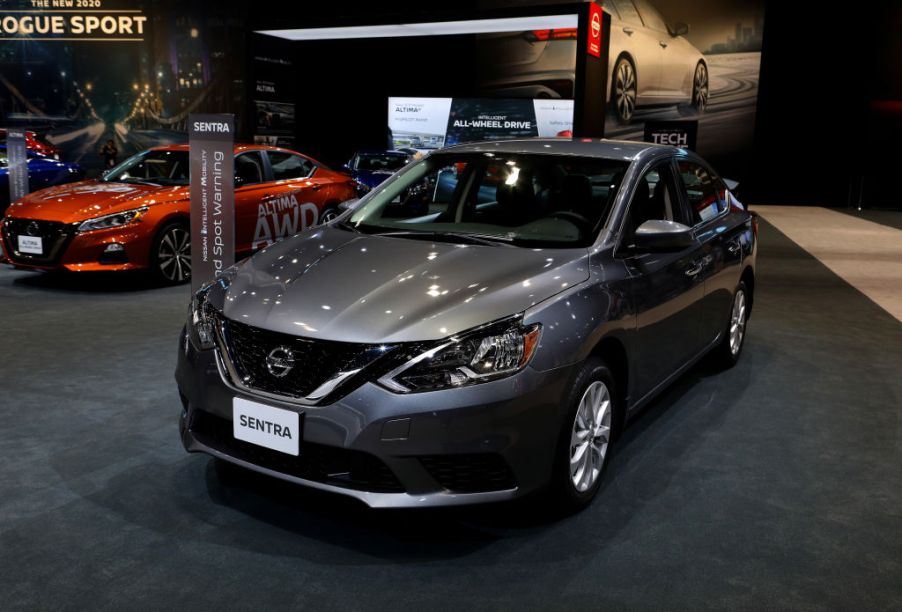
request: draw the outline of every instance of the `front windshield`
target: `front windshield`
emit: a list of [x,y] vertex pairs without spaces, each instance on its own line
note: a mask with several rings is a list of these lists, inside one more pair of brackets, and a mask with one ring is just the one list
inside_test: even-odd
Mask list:
[[428,235],[442,234],[447,238],[467,236],[531,247],[570,247],[591,245],[607,219],[618,187],[629,163],[620,160],[556,155],[492,153],[456,154],[450,152],[431,155],[372,193],[361,208],[347,222],[354,229],[368,233],[392,234],[415,238],[417,233]]
[[357,169],[365,171],[391,171],[398,170],[406,164],[407,160],[407,156],[394,154],[362,154],[358,156],[357,165]]
[[172,185],[187,186],[189,182],[188,152],[183,150],[148,150],[131,157],[109,171],[102,180],[107,182],[148,183],[167,186]]

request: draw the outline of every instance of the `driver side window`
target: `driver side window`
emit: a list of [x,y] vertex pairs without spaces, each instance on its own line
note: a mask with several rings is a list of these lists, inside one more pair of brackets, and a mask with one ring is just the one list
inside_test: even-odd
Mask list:
[[250,152],[240,154],[235,158],[234,167],[236,182],[236,187],[254,184],[263,182],[264,176],[262,158],[258,152]]
[[657,164],[645,173],[637,183],[629,206],[624,226],[624,234],[622,245],[629,246],[633,244],[635,232],[644,222],[651,220],[664,220],[682,223],[686,222],[680,202],[674,179],[671,162],[668,160]]

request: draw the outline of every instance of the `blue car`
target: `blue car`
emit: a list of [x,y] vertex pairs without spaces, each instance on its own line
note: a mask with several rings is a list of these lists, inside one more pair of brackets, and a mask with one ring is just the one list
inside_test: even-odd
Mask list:
[[413,155],[407,152],[392,150],[366,150],[357,152],[344,167],[344,170],[350,174],[358,184],[358,194],[362,195],[381,183],[413,159]]
[[[27,150],[28,159],[29,191],[32,192],[52,186],[82,180],[85,176],[85,171],[81,166],[75,163],[64,162]],[[0,215],[9,204],[9,172],[6,145],[0,145]]]

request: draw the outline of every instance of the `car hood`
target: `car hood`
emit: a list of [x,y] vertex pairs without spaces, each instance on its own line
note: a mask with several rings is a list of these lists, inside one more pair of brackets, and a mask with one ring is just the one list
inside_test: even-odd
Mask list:
[[381,343],[435,340],[520,312],[588,278],[587,249],[531,249],[502,246],[466,245],[359,234],[325,226],[266,248],[239,267],[223,297],[223,315],[229,319],[291,335],[361,343]]
[[188,188],[183,186],[165,187],[152,185],[119,183],[90,180],[66,184],[45,189],[30,194],[9,207],[6,216],[57,221],[72,223],[107,214],[144,206],[185,199],[189,197]]

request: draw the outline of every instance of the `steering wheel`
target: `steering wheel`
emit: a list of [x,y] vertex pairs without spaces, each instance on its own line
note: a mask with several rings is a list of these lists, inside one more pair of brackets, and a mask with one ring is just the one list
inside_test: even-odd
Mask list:
[[586,231],[591,231],[592,227],[592,223],[587,218],[580,214],[570,211],[556,211],[547,216],[550,218],[557,218],[569,221],[578,227],[581,234]]

